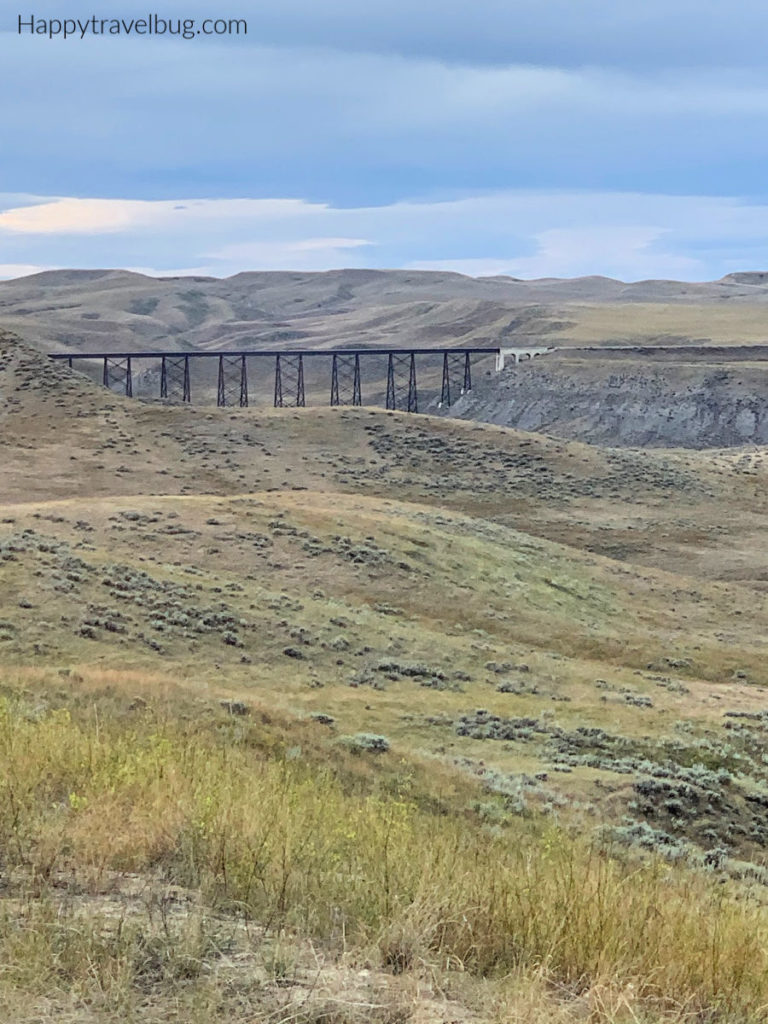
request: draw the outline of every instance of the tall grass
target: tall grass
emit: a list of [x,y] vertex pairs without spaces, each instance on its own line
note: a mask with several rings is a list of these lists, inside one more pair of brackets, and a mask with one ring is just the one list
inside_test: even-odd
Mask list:
[[[576,993],[603,983],[631,987],[639,999],[659,1008],[681,1008],[707,1021],[768,1021],[768,920],[762,910],[723,894],[708,876],[658,862],[627,866],[586,841],[553,827],[543,833],[524,821],[495,835],[462,818],[427,814],[405,798],[352,794],[330,768],[264,755],[255,749],[247,726],[235,731],[224,722],[200,728],[145,719],[143,724],[75,721],[63,710],[32,721],[8,701],[0,704],[0,846],[3,870],[18,869],[42,886],[62,875],[95,882],[112,872],[158,872],[171,881],[197,890],[208,905],[237,912],[269,929],[308,935],[339,947],[373,949],[395,973],[423,963],[494,976],[514,971],[542,975]],[[0,919],[0,961],[16,958],[23,943],[7,915]]]

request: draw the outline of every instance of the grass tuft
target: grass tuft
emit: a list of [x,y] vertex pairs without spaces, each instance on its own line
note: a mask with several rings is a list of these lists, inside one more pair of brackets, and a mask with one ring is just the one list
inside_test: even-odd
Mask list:
[[263,934],[308,936],[338,951],[364,950],[393,975],[424,969],[459,969],[477,977],[501,978],[513,972],[544,972],[549,982],[582,994],[602,985],[632,990],[639,1001],[669,1012],[680,1007],[709,1021],[768,1020],[768,923],[764,911],[714,889],[708,877],[664,862],[624,863],[581,836],[522,820],[498,834],[420,809],[411,799],[349,791],[333,771],[298,758],[269,755],[254,747],[247,727],[239,733],[155,719],[80,721],[63,709],[32,718],[7,698],[0,706],[0,834],[5,877],[26,879],[27,892],[45,895],[0,918],[1,984],[41,993],[59,987],[106,994],[195,978],[212,952],[193,913],[151,938],[126,920],[86,928],[55,910],[50,895],[64,884],[96,892],[116,875],[153,875],[184,889],[207,911],[258,924]]

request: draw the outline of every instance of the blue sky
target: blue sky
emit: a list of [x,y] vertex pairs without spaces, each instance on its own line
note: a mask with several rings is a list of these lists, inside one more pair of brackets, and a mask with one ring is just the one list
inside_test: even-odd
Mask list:
[[338,266],[427,268],[524,277],[605,274],[633,280],[649,277],[715,278],[733,270],[768,268],[768,5],[750,0],[733,7],[718,0],[578,0],[477,0],[472,4],[433,0],[325,0],[166,2],[155,9],[164,18],[246,17],[247,38],[48,38],[17,34],[17,18],[144,17],[152,5],[131,0],[98,8],[33,1],[32,7],[0,13],[0,277],[12,277],[51,266],[124,266],[151,272],[230,274],[245,269],[327,269]]

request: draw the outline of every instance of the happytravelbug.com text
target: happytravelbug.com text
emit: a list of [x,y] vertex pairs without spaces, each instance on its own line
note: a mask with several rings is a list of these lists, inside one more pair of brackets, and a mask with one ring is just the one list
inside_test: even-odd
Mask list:
[[171,36],[188,40],[201,36],[247,35],[247,21],[243,19],[213,18],[200,19],[190,18],[164,18],[156,14],[149,14],[145,17],[128,19],[118,18],[103,18],[93,15],[87,19],[75,18],[58,18],[50,19],[38,18],[33,15],[18,15],[18,34],[47,38],[84,39],[88,36]]

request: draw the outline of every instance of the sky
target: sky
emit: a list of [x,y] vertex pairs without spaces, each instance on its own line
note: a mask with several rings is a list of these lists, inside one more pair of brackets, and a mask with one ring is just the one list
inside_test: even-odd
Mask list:
[[[93,7],[42,0],[0,0],[0,279],[54,267],[123,267],[147,273],[227,276],[243,270],[323,270],[341,267],[399,267],[527,278],[600,274],[631,280],[662,277],[706,281],[734,271],[768,269],[768,3],[746,0],[735,6],[712,0],[477,0],[471,4],[447,0],[215,0],[157,0],[156,14],[168,22],[195,21],[191,36],[94,34],[92,30],[49,36],[57,20],[103,21],[145,19],[154,5],[130,0]],[[207,36],[195,32],[205,19],[246,19],[247,33]]]

